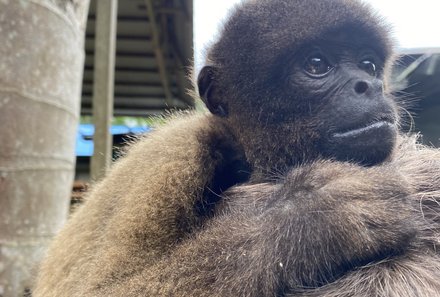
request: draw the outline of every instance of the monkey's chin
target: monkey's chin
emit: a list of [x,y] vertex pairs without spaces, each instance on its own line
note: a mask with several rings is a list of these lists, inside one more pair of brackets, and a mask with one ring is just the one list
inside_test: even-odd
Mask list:
[[326,151],[333,157],[341,161],[351,161],[362,165],[369,166],[375,165],[382,162],[388,158],[392,151],[396,142],[397,132],[397,128],[395,124],[387,121],[379,121],[364,127],[338,133],[334,133],[330,138]]

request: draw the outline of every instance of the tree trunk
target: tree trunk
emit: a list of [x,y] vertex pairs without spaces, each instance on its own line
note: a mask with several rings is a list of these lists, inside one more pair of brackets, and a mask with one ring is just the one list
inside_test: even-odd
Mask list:
[[74,171],[75,156],[74,152],[75,138],[79,115],[81,86],[84,56],[84,32],[89,0],[0,0],[0,214],[0,297],[23,296],[32,281],[35,265],[42,256],[48,242],[64,223],[67,217]]

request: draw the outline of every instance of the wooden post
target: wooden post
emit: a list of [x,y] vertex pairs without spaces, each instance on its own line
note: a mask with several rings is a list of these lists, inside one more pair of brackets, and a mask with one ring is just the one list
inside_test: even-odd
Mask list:
[[110,132],[111,123],[113,115],[114,91],[115,54],[116,42],[117,8],[117,0],[107,0],[105,1],[96,1],[96,15],[94,67],[93,109],[93,122],[95,127],[94,140],[94,153],[91,160],[91,175],[92,179],[96,180],[102,177],[110,166],[112,157],[112,136]]

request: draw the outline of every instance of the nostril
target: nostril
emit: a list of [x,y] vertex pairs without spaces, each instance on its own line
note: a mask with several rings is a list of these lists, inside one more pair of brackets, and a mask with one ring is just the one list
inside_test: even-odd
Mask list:
[[364,94],[368,89],[369,87],[367,82],[363,81],[360,81],[356,83],[354,88],[356,92],[356,93],[360,94]]

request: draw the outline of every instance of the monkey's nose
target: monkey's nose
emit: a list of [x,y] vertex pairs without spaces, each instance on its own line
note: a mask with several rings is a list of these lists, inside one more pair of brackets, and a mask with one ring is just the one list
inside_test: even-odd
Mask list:
[[368,83],[364,81],[359,81],[355,83],[354,89],[357,94],[362,95],[360,94],[364,94],[368,91],[369,87],[370,87]]

